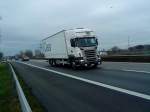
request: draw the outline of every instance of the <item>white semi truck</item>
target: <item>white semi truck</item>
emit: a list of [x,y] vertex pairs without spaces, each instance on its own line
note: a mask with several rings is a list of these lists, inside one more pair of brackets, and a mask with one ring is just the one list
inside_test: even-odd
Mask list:
[[95,67],[100,64],[101,64],[101,60],[102,62],[100,55],[99,55],[97,50],[98,46],[98,41],[93,31],[89,29],[81,28],[76,28],[78,29],[63,30],[42,40],[41,43],[41,47],[46,59],[48,59],[49,63],[51,66],[62,65],[68,64],[74,68],[81,66],[90,67]]

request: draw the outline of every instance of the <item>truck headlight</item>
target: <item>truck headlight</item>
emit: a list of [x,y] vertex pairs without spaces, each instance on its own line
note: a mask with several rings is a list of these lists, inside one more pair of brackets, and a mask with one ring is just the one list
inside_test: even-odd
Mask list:
[[101,61],[101,57],[98,57],[98,61]]
[[101,57],[98,57],[98,60],[101,60]]
[[80,62],[84,62],[84,60],[80,60]]

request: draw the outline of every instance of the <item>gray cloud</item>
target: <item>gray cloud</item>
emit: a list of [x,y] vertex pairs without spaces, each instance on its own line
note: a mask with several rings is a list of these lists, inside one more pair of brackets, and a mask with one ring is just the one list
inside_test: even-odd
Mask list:
[[40,40],[54,33],[63,29],[67,29],[79,27],[87,27],[93,29],[96,33],[98,37],[101,44],[101,48],[109,49],[111,46],[118,45],[119,47],[126,48],[127,46],[127,38],[130,37],[131,43],[132,45],[141,44],[150,44],[150,28],[149,24],[150,20],[150,16],[149,9],[150,1],[148,0],[93,0],[63,0],[59,1],[55,0],[25,0],[27,1],[21,0],[15,0],[11,1],[9,0],[1,1],[0,8],[0,16],[2,16],[2,21],[0,21],[0,27],[2,35],[2,39],[3,41],[1,46],[4,51],[6,55],[12,55],[18,52],[23,49],[32,49],[36,47]]

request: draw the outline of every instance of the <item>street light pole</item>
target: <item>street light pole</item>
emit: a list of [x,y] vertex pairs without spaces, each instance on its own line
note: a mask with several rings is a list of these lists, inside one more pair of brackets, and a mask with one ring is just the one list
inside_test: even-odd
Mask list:
[[130,37],[128,35],[128,51],[130,47]]
[[[1,26],[0,29],[0,53],[1,51],[1,47],[2,39],[1,30]],[[0,15],[0,20],[1,22],[2,18]]]

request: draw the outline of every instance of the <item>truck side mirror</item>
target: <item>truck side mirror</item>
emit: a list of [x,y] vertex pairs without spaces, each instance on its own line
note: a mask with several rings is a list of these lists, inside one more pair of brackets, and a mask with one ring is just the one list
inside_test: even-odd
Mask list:
[[71,39],[70,41],[71,43],[71,47],[75,47],[75,39]]
[[96,39],[96,43],[98,46],[98,39]]

